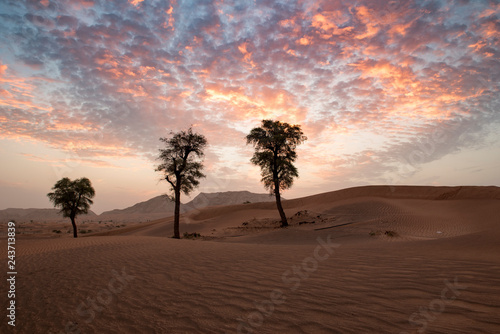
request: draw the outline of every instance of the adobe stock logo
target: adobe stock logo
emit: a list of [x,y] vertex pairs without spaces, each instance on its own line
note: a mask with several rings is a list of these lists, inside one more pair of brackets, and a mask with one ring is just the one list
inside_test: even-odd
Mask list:
[[[315,248],[311,256],[305,257],[299,265],[295,264],[289,269],[284,271],[281,276],[282,287],[288,288],[288,293],[296,291],[299,289],[303,281],[309,278],[318,268],[319,264],[330,258],[334,253],[336,248],[340,247],[340,244],[332,243],[331,235],[328,235],[326,241],[319,237],[317,239],[318,244]],[[241,334],[257,333],[258,328],[261,327],[266,319],[272,316],[278,306],[285,303],[287,298],[287,292],[282,289],[274,289],[269,295],[269,299],[258,302],[254,301],[255,310],[249,313],[244,317],[237,318],[238,324],[236,329],[236,333]]]
[[[461,290],[467,289],[468,286],[458,283],[458,277],[455,277],[453,282],[444,279],[445,286],[442,290],[439,298],[436,298],[429,302],[428,307],[420,307],[418,311],[415,312],[410,316],[408,321],[411,326],[416,327],[421,327],[416,331],[419,333],[424,333],[430,323],[434,322],[437,318],[437,316],[445,311],[446,306],[450,304],[457,299],[457,297],[461,295]],[[410,334],[409,332],[403,331],[398,334]]]
[[[117,296],[128,286],[130,282],[134,280],[135,276],[127,274],[123,266],[121,273],[115,270],[111,270],[112,277],[109,281],[106,287],[97,292],[94,297],[88,296],[85,301],[81,302],[76,309],[76,313],[83,318],[83,322],[86,324],[91,324],[98,314],[104,311],[106,306],[110,305]],[[79,334],[84,333],[79,326],[78,322],[67,321],[64,326],[64,330],[59,331],[57,334]],[[54,334],[53,332],[49,332],[49,334]]]

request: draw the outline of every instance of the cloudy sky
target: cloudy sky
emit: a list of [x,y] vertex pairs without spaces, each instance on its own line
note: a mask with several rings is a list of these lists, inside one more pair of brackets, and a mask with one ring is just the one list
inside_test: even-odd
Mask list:
[[197,191],[211,192],[233,190],[264,192],[258,168],[249,163],[254,148],[246,145],[245,135],[263,119],[273,119],[301,125],[309,140],[298,148],[299,177],[283,197],[292,198],[353,186],[375,184],[458,185],[500,185],[500,93],[500,0],[392,0],[216,0],[130,1],[85,0],[1,0],[0,9],[0,207],[50,207],[46,194],[60,177],[90,177],[96,190],[94,212],[126,207],[168,191],[168,186],[154,170],[161,137],[190,126],[207,137],[209,144],[205,155],[205,178]]

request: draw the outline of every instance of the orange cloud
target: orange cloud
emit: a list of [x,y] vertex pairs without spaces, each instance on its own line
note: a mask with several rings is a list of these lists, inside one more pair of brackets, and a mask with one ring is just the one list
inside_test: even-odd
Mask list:
[[95,62],[99,65],[107,65],[112,67],[116,67],[120,64],[119,63],[111,53],[107,50],[106,50],[104,54],[96,59]]
[[244,42],[246,43],[243,43],[238,46],[238,50],[244,55],[244,62],[248,64],[253,68],[257,67],[256,66],[256,65],[252,60],[252,53],[247,50],[248,46],[248,42]]
[[311,38],[310,40],[308,37],[303,37],[297,41],[298,44],[306,46],[312,44]]
[[233,117],[235,116],[239,119],[247,120],[249,117],[253,117],[262,119],[269,118],[274,119],[281,118],[293,123],[300,122],[304,118],[306,111],[298,108],[293,96],[283,90],[277,90],[265,87],[254,96],[250,96],[244,93],[243,89],[219,87],[213,86],[207,90],[207,100],[211,102],[220,102],[230,104],[234,109]]
[[405,36],[408,30],[414,22],[416,19],[409,22],[407,22],[403,24],[395,24],[397,23],[392,24],[390,29],[388,32],[388,34],[394,38],[395,35],[398,35]]
[[90,158],[83,158],[79,157],[71,158],[67,158],[62,161],[59,159],[51,159],[46,157],[42,157],[31,154],[21,154],[29,160],[38,162],[49,163],[56,167],[65,167],[69,162],[73,166],[81,165],[82,164],[89,165],[93,167],[101,167],[110,168],[108,167],[117,168],[123,168],[116,165],[103,160],[98,160]]
[[183,98],[186,98],[192,95],[192,92],[190,91],[186,91],[182,92],[179,96]]
[[79,122],[64,122],[57,120],[47,127],[47,130],[61,131],[82,132],[90,131],[95,130],[93,126],[86,125]]
[[51,107],[47,107],[39,105],[33,102],[29,101],[14,99],[0,99],[0,105],[7,106],[15,108],[19,108],[23,109],[26,108],[30,108],[42,110],[47,111],[51,111],[52,109]]
[[8,67],[7,65],[3,64],[0,61],[0,76],[3,76],[5,73]]
[[108,145],[94,142],[89,140],[80,140],[78,141],[73,141],[65,142],[62,146],[63,149],[70,152],[84,152],[86,153],[81,155],[92,156],[98,156],[119,157],[132,156],[136,155],[132,151],[132,149],[119,145],[118,146],[109,144]]
[[380,29],[377,23],[379,20],[379,18],[375,16],[373,12],[365,6],[361,6],[356,8],[356,13],[358,18],[361,22],[365,24],[366,29],[365,33],[356,34],[355,38],[360,39],[368,38],[372,37],[378,33]]
[[196,70],[192,71],[197,75],[198,78],[202,79],[206,79],[209,75],[209,71],[206,69],[198,69],[200,70]]
[[70,3],[75,9],[88,8],[92,7],[95,5],[94,0],[72,0],[74,1],[70,1]]
[[494,5],[490,3],[490,8],[488,8],[481,12],[478,17],[481,18],[488,17],[500,13],[500,4],[498,4]]
[[235,90],[220,90],[213,88],[206,91],[209,96],[209,100],[216,101],[226,101],[236,105],[240,105],[241,103],[250,104],[257,106],[264,106],[260,101],[254,101],[243,93],[234,89]]
[[0,95],[4,96],[6,98],[13,98],[13,95],[8,91],[4,89],[0,89]]
[[167,13],[167,18],[163,24],[162,27],[166,29],[169,28],[173,28],[171,29],[175,30],[174,26],[175,22],[175,18],[173,16],[173,10],[174,10],[172,6],[170,6],[168,10],[165,11],[166,15]]
[[489,22],[483,26],[482,32],[486,38],[499,38],[500,36],[500,32],[495,22]]
[[139,85],[128,84],[129,87],[124,87],[117,89],[117,92],[128,94],[132,95],[134,97],[144,97],[148,96],[148,93],[143,89],[145,88]]
[[300,24],[297,24],[297,21],[302,21],[303,18],[301,17],[296,17],[292,18],[279,21],[279,25],[283,28],[293,28],[292,30],[294,34],[298,35],[302,29]]
[[30,108],[47,111],[53,110],[52,108],[31,100],[36,95],[34,92],[37,86],[28,81],[41,80],[45,78],[25,78],[7,74],[7,65],[0,65],[0,83],[6,87],[4,88],[0,88],[0,105],[16,108],[25,109],[32,109]]
[[129,0],[129,3],[137,7],[138,6],[145,0]]
[[295,20],[293,19],[284,19],[286,20],[281,20],[279,23],[280,26],[285,27],[293,27],[295,24]]
[[313,16],[311,25],[315,28],[321,30],[320,36],[324,39],[330,38],[334,36],[345,35],[352,31],[355,27],[350,26],[342,28],[338,28],[349,20],[341,11],[324,11],[326,12],[319,13]]
[[[463,88],[463,78],[444,84],[448,74],[438,72],[434,76],[420,77],[412,71],[410,67],[393,65],[387,61],[374,61],[368,60],[349,65],[361,70],[361,77],[372,81],[371,85],[381,88],[381,93],[378,97],[379,101],[377,107],[382,111],[390,115],[395,115],[415,119],[421,118],[426,119],[447,119],[459,114],[468,113],[453,105],[458,102],[481,96],[484,90],[476,89],[467,90]],[[362,104],[357,107],[361,110],[365,108]]]

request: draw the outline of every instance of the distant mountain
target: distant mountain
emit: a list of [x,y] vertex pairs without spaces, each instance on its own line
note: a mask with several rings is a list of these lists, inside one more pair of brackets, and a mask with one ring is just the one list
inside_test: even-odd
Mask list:
[[[91,211],[86,215],[81,215],[77,217],[78,221],[91,220],[113,221],[117,222],[144,221],[158,219],[173,215],[175,204],[164,195],[160,195],[143,202],[138,203],[124,209],[117,209],[104,212],[98,215]],[[274,198],[268,194],[258,194],[247,191],[227,191],[229,192],[206,193],[200,193],[194,199],[187,203],[181,205],[181,213],[210,206],[225,205],[274,201]],[[15,220],[19,222],[29,222],[32,220],[37,222],[50,221],[62,221],[69,220],[60,214],[58,209],[6,209],[0,211],[0,222],[6,222],[10,220]]]
[[[181,205],[181,213],[187,212],[196,209],[209,206],[242,204],[248,202],[254,203],[257,202],[261,202],[274,201],[274,197],[272,197],[267,194],[258,194],[245,191],[227,191],[229,192],[206,193],[201,193],[189,202]],[[173,215],[175,206],[174,202],[170,201],[166,196],[161,195],[146,201],[138,203],[130,207],[123,209],[117,209],[104,212],[98,217],[104,217],[108,218],[114,215],[132,215],[163,214],[163,216]]]
[[227,191],[229,192],[205,193],[201,193],[195,197],[192,201],[186,203],[186,207],[193,208],[197,209],[203,207],[223,205],[231,205],[249,203],[264,202],[275,201],[274,197],[273,197],[268,194],[260,194],[252,193],[248,191]]
[[[13,220],[17,222],[25,222],[36,221],[38,222],[49,221],[65,220],[69,219],[64,217],[60,214],[58,209],[36,209],[32,208],[28,209],[8,208],[9,209],[0,210],[0,222],[7,222]],[[89,213],[86,215],[80,215],[79,218],[81,220],[89,219],[93,219],[97,217],[95,213],[89,210]]]
[[117,209],[101,213],[101,216],[105,216],[117,214],[143,214],[158,213],[169,214],[174,212],[174,208],[175,204],[166,197],[168,196],[160,195],[143,202],[140,202],[130,207],[123,209]]

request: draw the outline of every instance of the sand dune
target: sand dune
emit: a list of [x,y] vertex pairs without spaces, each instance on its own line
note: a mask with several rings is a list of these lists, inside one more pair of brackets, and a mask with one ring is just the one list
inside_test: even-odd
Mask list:
[[[500,326],[500,189],[496,187],[381,187],[354,188],[284,202],[291,225],[288,229],[276,228],[278,216],[273,203],[219,206],[197,210],[182,218],[181,232],[200,232],[204,240],[176,240],[166,237],[172,234],[171,218],[77,239],[67,237],[54,239],[17,238],[17,322],[14,330],[3,321],[0,330],[5,333],[301,333],[499,333]],[[6,261],[5,249],[0,257]]]

